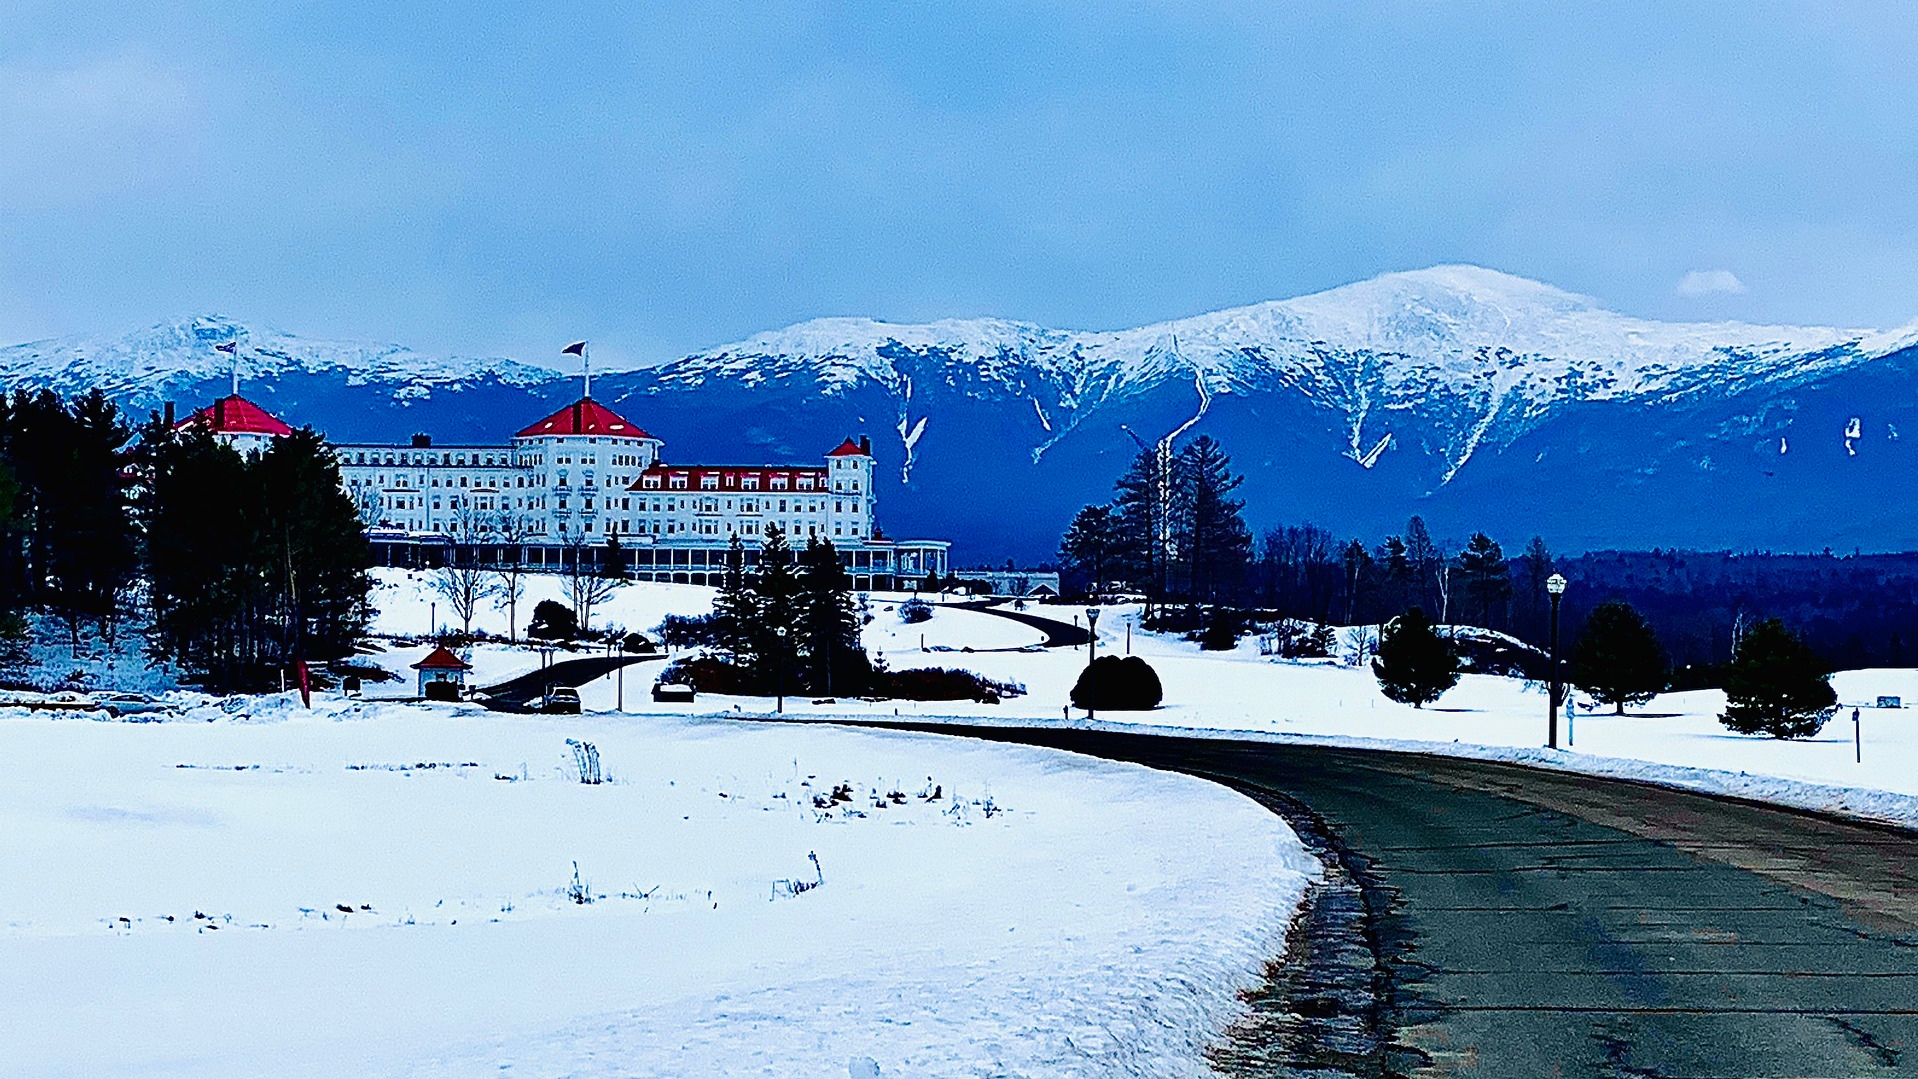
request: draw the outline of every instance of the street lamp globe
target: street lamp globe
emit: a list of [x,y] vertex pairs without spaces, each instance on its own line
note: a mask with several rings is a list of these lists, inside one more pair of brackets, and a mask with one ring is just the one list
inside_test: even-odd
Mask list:
[[1089,628],[1096,628],[1096,623],[1101,612],[1098,607],[1088,607],[1085,612]]
[[1566,591],[1567,581],[1562,575],[1555,573],[1546,581],[1546,589],[1552,596],[1560,596]]

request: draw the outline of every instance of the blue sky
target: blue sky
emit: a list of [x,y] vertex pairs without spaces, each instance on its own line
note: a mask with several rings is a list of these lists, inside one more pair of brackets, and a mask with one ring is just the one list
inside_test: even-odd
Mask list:
[[1315,290],[1389,271],[1462,260],[1542,279],[1649,317],[1896,325],[1918,316],[1918,19],[1902,4],[1442,3],[914,3],[238,3],[11,0],[0,9],[0,341],[128,329],[177,315],[216,311],[298,332],[542,359],[569,340],[590,336],[605,359],[652,362],[813,316],[856,314],[899,320],[993,314],[1076,328],[1113,328]]

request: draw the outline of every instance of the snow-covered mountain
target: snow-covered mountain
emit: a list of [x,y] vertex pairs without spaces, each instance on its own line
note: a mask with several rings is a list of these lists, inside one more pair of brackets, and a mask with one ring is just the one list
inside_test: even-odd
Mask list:
[[[1898,431],[1918,424],[1918,325],[1895,330],[1668,323],[1633,318],[1544,284],[1472,266],[1442,266],[1377,278],[1315,294],[1118,331],[1066,331],[992,318],[902,325],[855,318],[818,319],[645,369],[597,377],[595,394],[663,437],[671,458],[812,458],[849,432],[872,433],[882,466],[882,519],[894,532],[953,536],[970,557],[1043,557],[1077,505],[1101,499],[1140,441],[1210,432],[1236,456],[1254,523],[1306,519],[1371,535],[1422,512],[1442,530],[1487,529],[1515,543],[1536,530],[1560,545],[1891,546],[1918,544],[1918,504]],[[247,391],[288,417],[349,437],[396,437],[422,429],[447,439],[502,438],[520,418],[571,396],[577,383],[556,372],[503,360],[432,360],[393,346],[337,346],[253,330],[248,336]],[[211,348],[241,330],[228,320],[201,319],[112,340],[52,342],[0,350],[0,372],[11,384],[98,385],[139,404],[224,384],[227,358]]]
[[1344,454],[1369,469],[1396,442],[1420,437],[1437,450],[1444,464],[1437,483],[1449,482],[1480,448],[1506,445],[1568,404],[1602,401],[1681,401],[1688,397],[1815,375],[1887,354],[1918,339],[1918,328],[1891,333],[1834,328],[1662,323],[1617,315],[1591,299],[1518,277],[1471,266],[1443,266],[1390,275],[1312,295],[1113,332],[1068,332],[990,318],[902,326],[863,319],[819,319],[702,353],[660,369],[655,385],[690,390],[718,378],[748,388],[804,376],[831,394],[865,384],[884,386],[898,399],[907,436],[932,418],[911,406],[915,377],[931,357],[972,392],[1010,401],[1026,397],[1044,435],[1032,446],[1035,455],[1086,419],[1173,382],[1188,386],[1195,414],[1221,396],[1290,392],[1341,419]]
[[311,423],[342,438],[385,437],[402,426],[417,429],[486,416],[488,400],[545,401],[542,391],[559,388],[560,372],[507,359],[425,356],[401,345],[309,339],[215,315],[168,321],[123,335],[70,337],[0,348],[0,379],[9,387],[50,388],[67,395],[98,387],[140,416],[171,401],[192,408],[227,390],[236,364],[236,354],[219,351],[218,345],[235,344],[243,392],[295,423]]

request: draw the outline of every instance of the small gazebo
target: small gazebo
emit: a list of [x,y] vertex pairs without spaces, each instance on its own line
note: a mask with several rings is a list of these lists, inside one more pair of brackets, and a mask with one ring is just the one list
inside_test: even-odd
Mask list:
[[426,699],[457,700],[462,696],[466,675],[472,668],[471,664],[461,659],[444,646],[440,646],[420,661],[410,666],[418,672],[419,694]]

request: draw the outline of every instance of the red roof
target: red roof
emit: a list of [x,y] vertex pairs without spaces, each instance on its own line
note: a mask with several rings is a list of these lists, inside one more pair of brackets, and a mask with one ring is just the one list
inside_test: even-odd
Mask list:
[[422,660],[410,666],[414,669],[471,670],[473,665],[460,659],[444,646],[437,648]]
[[652,436],[602,405],[587,397],[583,399],[518,432],[516,437],[523,438],[575,435],[603,435],[651,440]]
[[[718,476],[719,490],[729,493],[733,492],[786,494],[791,493],[817,494],[828,493],[826,468],[818,466],[667,465],[656,463],[643,471],[627,489],[636,492],[676,491],[682,493],[696,493],[706,489],[698,486],[701,478],[709,475]],[[775,477],[795,481],[801,476],[813,479],[819,486],[801,490],[796,487],[775,489],[771,485]],[[689,483],[687,488],[671,488],[666,486],[674,476],[685,477]],[[757,489],[748,491],[745,486],[745,479],[755,478],[759,485]],[[645,481],[648,476],[660,479],[660,487],[648,487]]]
[[870,452],[849,437],[838,447],[827,454],[829,458],[852,456],[871,456]]
[[263,409],[236,394],[220,400],[193,413],[176,426],[183,428],[194,425],[205,425],[216,433],[255,434],[270,436],[284,436],[292,433],[292,428]]

